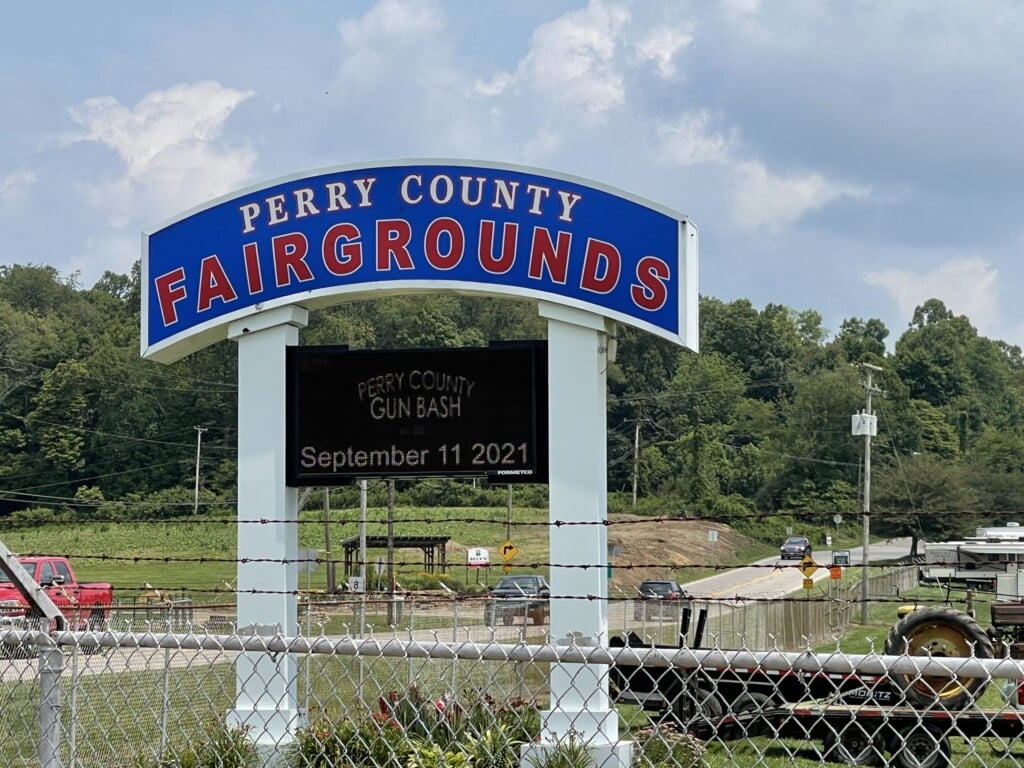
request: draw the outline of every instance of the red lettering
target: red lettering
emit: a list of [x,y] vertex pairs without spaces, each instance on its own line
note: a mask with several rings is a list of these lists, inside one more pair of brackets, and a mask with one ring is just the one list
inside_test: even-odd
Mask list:
[[635,304],[642,309],[656,311],[662,308],[668,299],[668,292],[665,282],[671,277],[671,271],[669,265],[661,259],[651,256],[645,256],[638,261],[636,269],[636,276],[639,284],[631,284],[631,296]]
[[413,269],[413,263],[407,247],[411,239],[411,227],[408,221],[397,219],[377,220],[376,231],[376,267],[378,271],[390,271],[392,256],[396,265],[402,270]]
[[308,253],[308,243],[304,234],[300,233],[292,233],[275,237],[271,240],[275,271],[276,287],[285,287],[291,283],[293,274],[299,282],[305,282],[313,279],[313,274],[308,265],[304,261]]
[[545,266],[553,282],[565,285],[567,278],[569,251],[571,243],[571,234],[566,232],[558,232],[557,247],[552,241],[549,231],[543,227],[534,227],[528,273],[529,277],[535,279],[542,279]]
[[187,292],[182,284],[185,278],[185,272],[183,267],[178,267],[177,269],[155,278],[154,283],[160,308],[162,321],[165,327],[175,323],[178,319],[175,304],[186,297]]
[[[621,271],[621,257],[614,245],[590,237],[587,243],[580,286],[584,290],[605,294],[610,293],[617,284]],[[599,275],[599,270],[604,273]]]
[[[425,257],[429,264],[438,270],[447,270],[456,267],[463,257],[465,248],[465,236],[460,224],[454,219],[443,217],[431,222],[427,229],[424,242]],[[442,253],[440,247],[440,238],[446,235],[448,239],[448,248],[446,253]]]
[[261,269],[258,256],[258,247],[256,243],[248,243],[243,246],[243,256],[246,274],[249,295],[253,295],[262,291],[263,289]]
[[217,255],[212,255],[203,259],[200,266],[199,293],[197,311],[202,312],[209,309],[216,298],[226,303],[237,299],[237,295]]
[[[360,238],[360,230],[353,224],[345,222],[337,224],[328,229],[323,239],[322,253],[325,266],[330,273],[337,276],[344,276],[354,273],[362,266],[362,245],[358,242],[352,242]],[[340,257],[338,245],[339,241],[344,241],[340,248]]]
[[507,273],[514,265],[516,255],[518,228],[518,224],[513,222],[506,222],[503,226],[501,252],[498,257],[494,257],[494,239],[495,221],[482,220],[480,224],[480,235],[478,247],[478,257],[480,265],[486,272],[498,275]]

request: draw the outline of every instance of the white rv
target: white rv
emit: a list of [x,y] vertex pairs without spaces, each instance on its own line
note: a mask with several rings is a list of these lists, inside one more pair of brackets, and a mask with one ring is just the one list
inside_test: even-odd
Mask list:
[[1024,527],[1014,522],[1003,526],[977,527],[975,536],[956,541],[925,543],[925,563],[919,576],[923,584],[955,584],[996,593],[997,599],[1024,599],[1024,536]]

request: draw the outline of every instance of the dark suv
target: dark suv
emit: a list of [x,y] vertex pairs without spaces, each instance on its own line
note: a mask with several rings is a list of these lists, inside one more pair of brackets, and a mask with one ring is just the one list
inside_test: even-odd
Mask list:
[[678,602],[690,598],[689,594],[673,580],[644,580],[637,589],[640,601],[635,604],[634,611],[634,618],[638,620],[645,616],[649,617],[670,614],[673,618],[677,612]]
[[487,606],[486,624],[493,626],[500,619],[506,625],[512,624],[516,617],[528,616],[534,624],[543,624],[549,613],[550,586],[544,577],[539,575],[524,574],[504,576],[489,590],[492,599]]
[[807,537],[791,536],[784,541],[780,547],[780,558],[784,560],[791,559],[795,559],[800,560],[812,554],[812,546],[810,541]]

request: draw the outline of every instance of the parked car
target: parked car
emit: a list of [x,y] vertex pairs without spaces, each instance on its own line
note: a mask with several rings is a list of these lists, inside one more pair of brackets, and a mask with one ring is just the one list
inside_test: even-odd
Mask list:
[[639,620],[645,616],[649,618],[669,613],[674,617],[678,603],[673,601],[681,601],[690,598],[689,593],[681,587],[673,580],[644,580],[637,589],[640,601],[634,604],[634,619]]
[[811,542],[807,537],[797,536],[790,536],[780,546],[780,557],[782,560],[793,559],[801,560],[806,556],[811,556],[813,549]]
[[549,614],[550,587],[544,576],[532,574],[504,575],[490,590],[491,600],[485,608],[486,624],[493,626],[499,619],[508,626],[518,617],[526,616],[535,624],[543,624]]

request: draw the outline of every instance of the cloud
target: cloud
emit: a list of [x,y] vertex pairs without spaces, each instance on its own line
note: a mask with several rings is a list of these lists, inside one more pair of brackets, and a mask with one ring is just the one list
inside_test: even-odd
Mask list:
[[123,175],[96,183],[82,183],[81,189],[91,203],[106,212],[112,226],[123,227],[143,216],[164,218],[237,188],[250,179],[256,155],[248,144],[232,146],[222,141],[225,123],[236,108],[253,95],[251,91],[239,91],[209,81],[182,85],[148,94],[131,109],[110,97],[89,99],[69,109],[72,119],[83,129],[64,138],[64,143],[93,142],[115,150],[123,162]]
[[683,167],[705,163],[720,166],[722,179],[729,191],[730,216],[738,226],[751,231],[765,230],[775,233],[799,220],[804,214],[821,208],[842,197],[866,198],[871,188],[831,180],[819,173],[810,171],[785,174],[772,172],[763,161],[743,157],[744,148],[737,127],[724,132],[713,129],[715,118],[706,109],[685,113],[673,121],[661,121],[655,130],[660,155],[667,161]]
[[600,117],[626,102],[626,87],[622,64],[618,56],[623,31],[630,19],[629,12],[624,8],[593,2],[585,8],[569,12],[537,28],[531,37],[530,50],[519,64],[514,79],[545,95],[557,103],[579,109],[591,117]]
[[666,79],[674,77],[676,73],[674,58],[679,51],[689,46],[694,41],[693,26],[689,25],[684,27],[663,26],[652,29],[636,46],[637,57],[642,61],[648,61],[654,63],[657,71],[661,77]]
[[997,326],[999,318],[998,285],[999,271],[991,264],[980,257],[958,257],[948,260],[931,271],[919,272],[908,269],[891,269],[868,272],[863,277],[867,284],[880,287],[894,299],[903,315],[909,318],[915,309],[929,299],[938,298],[955,314],[966,316],[979,331],[992,332]]
[[871,191],[865,187],[834,182],[815,172],[808,172],[785,175],[773,174],[760,161],[745,161],[735,165],[736,175],[731,214],[735,221],[745,228],[753,230],[762,229],[777,231],[793,223],[808,212],[819,209],[842,197],[865,198]]
[[[343,87],[361,91],[367,84],[389,79],[388,74],[405,71],[407,80],[422,81],[424,64],[431,70],[430,62],[436,61],[437,47],[434,43],[440,43],[436,36],[444,27],[444,16],[438,7],[426,0],[382,0],[360,17],[341,20],[338,25],[343,57],[341,80]],[[414,61],[418,66],[409,66]]]
[[0,178],[0,216],[8,215],[23,203],[27,197],[28,189],[37,182],[36,174],[30,170],[16,170]]
[[671,122],[667,121],[660,123],[655,130],[660,143],[660,151],[664,157],[677,164],[683,166],[705,163],[727,164],[732,162],[733,146],[735,139],[711,130],[712,115],[707,111],[701,110],[682,115],[676,120]]

